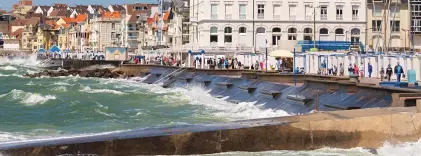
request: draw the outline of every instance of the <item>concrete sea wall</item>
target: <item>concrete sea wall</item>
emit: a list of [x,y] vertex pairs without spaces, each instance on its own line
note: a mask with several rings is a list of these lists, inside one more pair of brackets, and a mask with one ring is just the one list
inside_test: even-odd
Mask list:
[[415,112],[414,108],[377,108],[369,109],[346,111],[323,112],[306,115],[264,119],[259,119],[220,124],[175,127],[138,130],[79,138],[73,138],[33,141],[22,143],[16,143],[0,144],[0,152],[5,155],[49,155],[82,154],[115,156],[136,155],[158,155],[181,154],[204,154],[235,151],[256,151],[279,150],[309,150],[326,147],[343,148],[363,147],[368,148],[377,148],[387,141],[393,143],[412,141],[416,141],[420,138],[421,126],[421,114]]

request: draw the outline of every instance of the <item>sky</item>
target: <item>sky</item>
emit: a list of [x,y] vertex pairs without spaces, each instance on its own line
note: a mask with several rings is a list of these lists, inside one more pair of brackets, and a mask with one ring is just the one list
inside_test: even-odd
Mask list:
[[[55,3],[63,3],[69,5],[81,4],[85,5],[90,4],[100,4],[104,6],[108,6],[110,4],[117,4],[134,3],[138,2],[139,3],[157,3],[157,0],[33,0],[34,5],[51,5]],[[0,0],[0,9],[10,10],[13,4],[17,3],[20,0]]]

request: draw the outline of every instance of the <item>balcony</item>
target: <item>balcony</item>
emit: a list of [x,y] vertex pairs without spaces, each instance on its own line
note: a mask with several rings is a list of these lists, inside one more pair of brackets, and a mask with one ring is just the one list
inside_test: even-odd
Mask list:
[[232,14],[226,14],[225,17],[225,19],[232,19]]
[[280,20],[281,18],[281,16],[279,15],[275,15],[273,16],[274,20]]
[[218,19],[218,15],[216,14],[212,14],[211,17],[211,19]]
[[310,21],[310,20],[314,20],[313,17],[313,16],[306,15],[305,18],[305,20]]
[[264,19],[264,15],[265,14],[261,13],[257,15],[257,18],[260,19]]
[[294,15],[290,15],[289,18],[289,20],[296,20],[296,16]]
[[357,15],[353,15],[352,18],[353,21],[358,21],[359,19]]
[[343,20],[343,15],[336,15],[336,20]]
[[382,31],[380,27],[378,28],[372,28],[372,31],[375,32],[381,32]]
[[135,27],[130,27],[129,26],[128,31],[139,31],[139,29]]
[[240,14],[239,17],[239,19],[246,19],[246,14]]
[[320,20],[327,20],[327,14],[321,14],[320,16]]

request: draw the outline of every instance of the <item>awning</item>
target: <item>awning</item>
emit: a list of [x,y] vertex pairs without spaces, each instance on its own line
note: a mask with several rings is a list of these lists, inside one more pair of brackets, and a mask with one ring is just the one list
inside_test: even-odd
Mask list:
[[39,53],[43,53],[46,52],[44,48],[40,48],[38,51]]
[[293,53],[291,51],[285,50],[277,50],[270,52],[270,53],[269,55],[273,57],[277,57],[290,58],[294,57]]

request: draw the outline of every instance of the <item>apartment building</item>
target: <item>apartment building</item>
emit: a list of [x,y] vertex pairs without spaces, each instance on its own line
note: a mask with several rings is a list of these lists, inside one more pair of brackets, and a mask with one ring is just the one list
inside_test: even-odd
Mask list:
[[235,0],[231,1],[215,0],[204,1],[198,0],[190,0],[190,22],[192,23],[190,31],[190,42],[201,47],[245,47],[249,46],[260,47],[265,47],[266,42],[272,46],[276,46],[280,44],[284,41],[293,40],[312,40],[335,41],[344,41],[365,42],[366,14],[366,10],[365,1],[361,0],[345,1],[304,1],[294,0],[290,1],[274,0],[261,1],[253,0]]
[[411,22],[410,27],[410,31],[412,31],[412,33],[405,31],[406,32],[406,36],[408,36],[411,44],[409,45],[408,49],[413,49],[414,51],[421,52],[421,0],[409,0],[410,8],[410,18]]
[[408,31],[409,30],[410,20],[408,6],[408,2],[405,0],[367,0],[367,46],[369,50],[380,51],[394,51],[403,50],[409,47],[410,43]]
[[37,39],[35,35],[37,32],[40,19],[39,17],[32,17],[25,21],[25,26],[22,31],[21,44],[21,48],[25,50],[30,50],[35,51],[33,50],[37,50],[40,48],[34,43],[37,42]]
[[97,17],[95,17],[95,18],[91,20],[90,27],[90,36],[89,41],[93,51],[105,51],[106,46],[107,47],[118,47],[122,46],[121,35],[121,17],[119,12],[106,12]]

